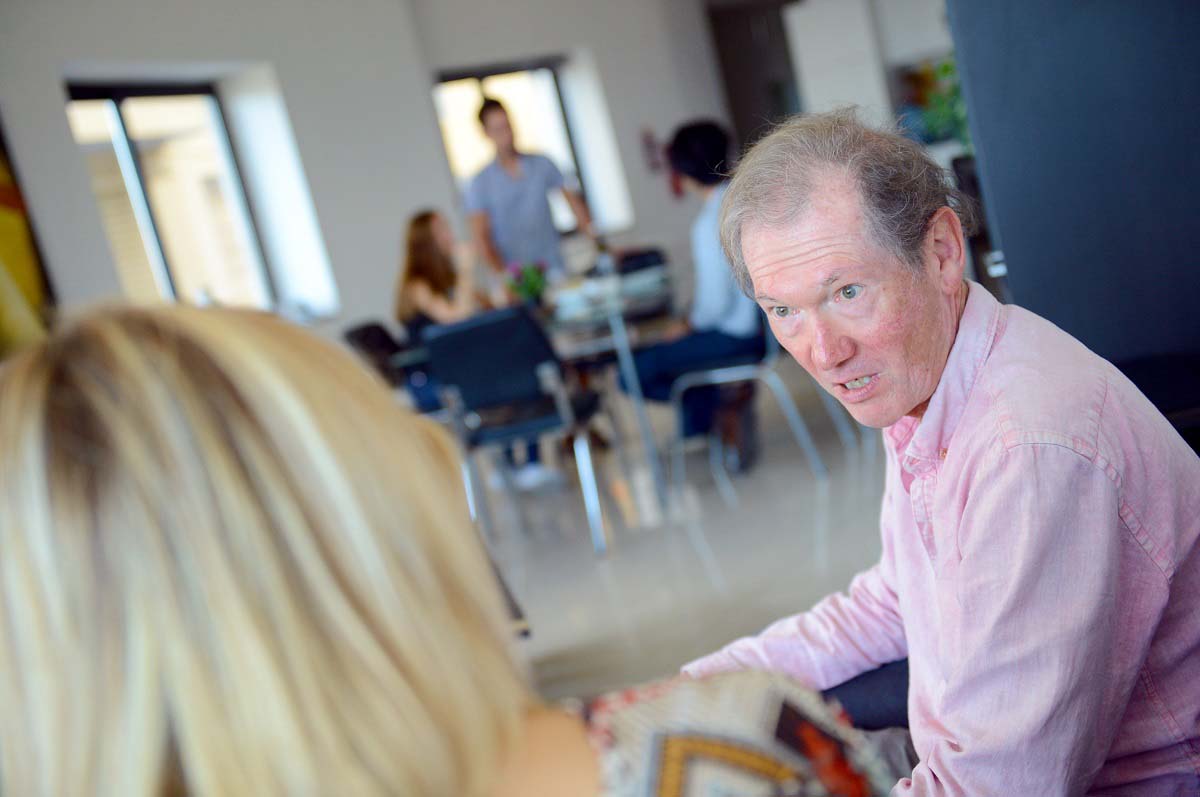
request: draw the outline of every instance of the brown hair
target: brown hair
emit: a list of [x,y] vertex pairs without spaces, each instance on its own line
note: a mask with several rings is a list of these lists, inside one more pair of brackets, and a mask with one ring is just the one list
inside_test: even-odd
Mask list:
[[478,118],[481,125],[484,124],[487,114],[496,110],[503,112],[507,115],[507,111],[505,107],[499,100],[489,97],[485,97],[482,102],[481,106],[478,113]]
[[413,216],[408,224],[405,247],[405,258],[396,294],[395,311],[397,320],[403,323],[410,322],[419,310],[413,302],[412,287],[417,282],[423,283],[436,295],[448,298],[457,284],[457,273],[450,257],[440,249],[433,232],[433,223],[439,214],[433,210],[424,210]]

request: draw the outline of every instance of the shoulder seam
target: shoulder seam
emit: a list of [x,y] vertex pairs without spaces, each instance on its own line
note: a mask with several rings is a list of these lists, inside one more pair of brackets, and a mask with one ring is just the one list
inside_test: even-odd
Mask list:
[[[1157,570],[1161,573],[1169,586],[1173,579],[1173,572],[1162,560],[1159,550],[1147,532],[1143,523],[1131,506],[1123,499],[1123,479],[1112,464],[1097,451],[1093,456],[1089,457],[1068,442],[1045,440],[1023,440],[1014,442],[1003,441],[1003,454],[1022,448],[1043,447],[1065,449],[1103,473],[1112,484],[1117,492],[1117,507],[1119,524],[1144,553]],[[1057,434],[1047,432],[1042,434]],[[1025,434],[1039,434],[1035,432]]]

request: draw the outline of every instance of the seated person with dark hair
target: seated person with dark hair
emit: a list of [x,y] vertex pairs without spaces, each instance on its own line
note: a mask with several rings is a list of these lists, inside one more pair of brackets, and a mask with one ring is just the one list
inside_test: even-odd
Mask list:
[[[673,382],[685,373],[719,367],[760,357],[764,349],[763,330],[758,308],[737,286],[719,240],[720,205],[727,186],[726,172],[730,171],[728,135],[715,122],[701,121],[679,127],[667,149],[668,160],[686,192],[700,198],[703,204],[691,228],[691,241],[694,270],[694,297],[688,320],[679,322],[668,334],[668,342],[638,351],[635,360],[645,398],[660,401],[669,401]],[[718,398],[718,388],[702,387],[689,390],[684,397],[684,436],[706,434],[711,430]]]

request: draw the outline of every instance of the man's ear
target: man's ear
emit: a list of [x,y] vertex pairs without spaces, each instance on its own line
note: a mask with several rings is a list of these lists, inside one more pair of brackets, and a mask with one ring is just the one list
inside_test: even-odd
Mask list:
[[960,287],[965,272],[965,241],[962,226],[957,214],[949,207],[943,206],[933,214],[925,240],[925,254],[927,266],[932,266],[943,288],[948,292],[956,292]]

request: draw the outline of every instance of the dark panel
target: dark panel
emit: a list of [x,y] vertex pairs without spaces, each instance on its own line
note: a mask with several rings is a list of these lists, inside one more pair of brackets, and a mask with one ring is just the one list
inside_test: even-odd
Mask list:
[[1017,2],[947,1],[993,237],[1005,252],[1014,302],[1050,319],[1111,361],[1200,348],[1200,57],[1200,3],[1195,0],[1021,0]]

